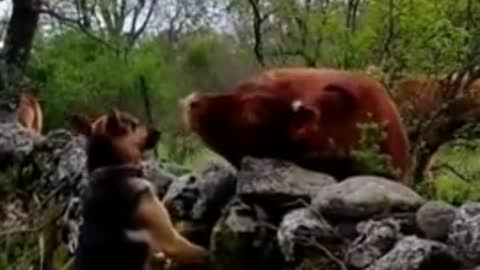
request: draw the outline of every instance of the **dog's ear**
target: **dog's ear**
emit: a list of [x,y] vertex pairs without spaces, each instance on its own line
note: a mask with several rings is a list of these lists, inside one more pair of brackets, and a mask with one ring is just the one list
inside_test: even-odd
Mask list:
[[70,116],[70,121],[69,121],[73,129],[77,132],[86,136],[90,136],[92,132],[92,121],[88,118],[85,116],[77,114]]
[[124,116],[117,108],[113,108],[108,111],[105,127],[105,132],[111,136],[120,136],[125,134],[125,133],[128,129],[124,122],[126,122]]

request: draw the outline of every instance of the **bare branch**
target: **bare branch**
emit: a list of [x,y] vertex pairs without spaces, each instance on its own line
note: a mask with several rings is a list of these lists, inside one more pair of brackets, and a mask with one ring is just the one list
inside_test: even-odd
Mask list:
[[81,20],[77,19],[70,18],[63,15],[54,11],[55,10],[47,8],[42,8],[38,10],[39,13],[48,15],[49,16],[63,22],[64,23],[71,27],[74,27],[80,30],[90,38],[98,42],[104,46],[118,53],[120,49],[114,46],[110,43],[92,33],[91,30],[84,25]]
[[464,181],[468,183],[473,183],[475,179],[469,178],[452,166],[446,163],[442,163],[432,167],[432,170],[441,170],[443,169],[448,171],[452,173],[459,178]]
[[[135,18],[135,23],[132,23],[132,35],[130,36],[130,40],[129,42],[130,46],[134,46],[133,45],[143,33],[150,22],[156,6],[157,1],[156,0],[152,0],[147,15],[139,29],[137,30],[134,28],[136,24],[136,20]],[[143,6],[143,4],[141,8],[145,7]]]

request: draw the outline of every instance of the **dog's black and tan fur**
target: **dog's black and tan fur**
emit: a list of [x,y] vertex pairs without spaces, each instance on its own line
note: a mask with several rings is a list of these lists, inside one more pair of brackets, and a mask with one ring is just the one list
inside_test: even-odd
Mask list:
[[137,270],[144,269],[148,257],[153,254],[162,254],[178,263],[201,263],[208,257],[206,250],[190,242],[175,230],[168,213],[161,201],[157,198],[151,184],[143,178],[142,170],[138,165],[143,152],[154,147],[159,137],[159,132],[141,125],[138,120],[129,114],[114,110],[92,122],[84,117],[76,115],[72,119],[72,123],[75,129],[88,137],[87,156],[88,162],[87,166],[90,173],[90,183],[84,202],[83,214],[84,222],[80,234],[79,245],[75,257],[74,270],[99,270],[114,269]]

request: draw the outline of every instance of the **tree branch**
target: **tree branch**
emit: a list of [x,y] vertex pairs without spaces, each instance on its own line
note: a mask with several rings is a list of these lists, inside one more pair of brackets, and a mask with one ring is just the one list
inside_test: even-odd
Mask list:
[[[133,31],[129,41],[130,48],[135,43],[145,30],[150,22],[157,2],[156,0],[152,0],[147,14],[142,24],[138,30],[135,30],[135,28],[132,28]],[[142,8],[143,10],[143,5]],[[136,26],[136,21],[135,24]]]
[[101,38],[92,33],[89,28],[88,28],[83,24],[82,24],[81,20],[70,18],[63,15],[54,11],[54,10],[50,9],[46,8],[42,8],[37,11],[41,13],[41,14],[45,14],[62,22],[71,27],[75,27],[81,31],[90,38],[96,41],[106,47],[118,53],[121,51],[118,47],[112,45],[112,44]]
[[249,3],[252,10],[253,16],[253,28],[254,42],[254,46],[253,50],[257,60],[261,66],[265,66],[265,61],[263,53],[263,40],[261,28],[263,23],[265,20],[265,18],[262,18],[261,12],[260,12],[258,4],[258,0],[248,0]]

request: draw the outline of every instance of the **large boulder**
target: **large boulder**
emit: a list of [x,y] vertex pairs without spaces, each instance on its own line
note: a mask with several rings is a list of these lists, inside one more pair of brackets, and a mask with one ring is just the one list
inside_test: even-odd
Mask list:
[[307,249],[315,249],[318,244],[320,243],[326,247],[334,249],[340,249],[343,243],[343,239],[338,235],[334,228],[322,217],[320,213],[316,213],[308,208],[301,208],[293,211],[285,215],[277,231],[277,238],[280,249],[284,257],[287,262],[294,262]]
[[[240,169],[238,173],[237,190],[236,188],[237,195],[250,202],[260,203],[273,211],[273,209],[279,210],[280,216],[293,208],[298,208],[298,206],[306,206],[316,194],[326,186],[336,183],[335,179],[328,175],[304,169],[290,162],[273,159],[259,159],[247,157],[242,160]],[[304,201],[303,205],[294,203]]]
[[442,243],[418,238],[415,236],[408,236],[399,241],[391,251],[371,265],[367,270],[433,270],[444,269],[455,270],[460,269],[460,262],[453,251],[446,245]]
[[334,217],[342,219],[367,219],[375,215],[389,213],[415,211],[426,201],[415,192],[406,186],[382,177],[372,176],[356,176],[348,178],[341,182],[333,185],[330,185],[320,189],[312,203],[312,207],[317,211],[322,213],[327,217]]
[[164,203],[175,218],[189,220],[203,220],[208,218],[213,215],[214,219],[218,217],[223,206],[232,198],[235,193],[235,189],[236,179],[234,173],[230,170],[216,163],[213,163],[199,174],[185,175],[180,177],[178,181],[173,183],[164,197]]
[[480,203],[474,202],[470,202],[464,204],[459,208],[451,225],[448,237],[447,244],[451,245],[464,262],[466,266],[472,267],[480,264]]

